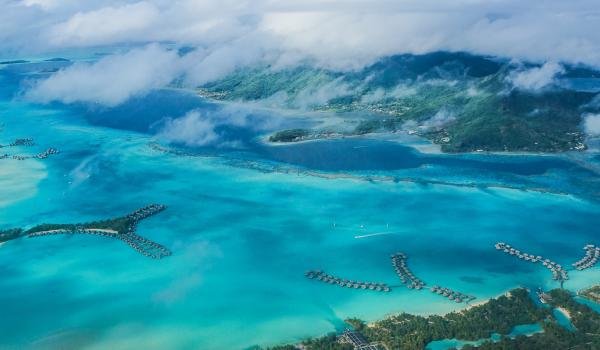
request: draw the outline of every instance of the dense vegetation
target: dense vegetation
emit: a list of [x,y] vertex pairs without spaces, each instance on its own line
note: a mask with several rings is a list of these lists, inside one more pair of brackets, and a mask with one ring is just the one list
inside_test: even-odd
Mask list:
[[600,303],[600,285],[597,285],[590,288],[583,290],[579,292],[579,295],[592,301],[598,303]]
[[269,142],[292,142],[297,141],[309,136],[309,131],[305,129],[292,129],[280,131],[276,133],[269,137]]
[[94,221],[85,223],[67,224],[41,224],[34,227],[30,229],[25,232],[27,234],[44,231],[64,229],[66,230],[83,229],[89,229],[93,228],[98,229],[107,229],[117,231],[121,234],[126,233],[133,221],[133,219],[128,216],[116,218],[106,220]]
[[120,217],[106,220],[94,221],[85,223],[67,224],[41,224],[25,231],[21,229],[13,229],[0,231],[0,243],[19,238],[32,233],[46,231],[63,229],[67,230],[84,229],[105,229],[117,231],[121,234],[126,233],[133,222],[133,219],[129,216]]
[[574,332],[567,330],[550,317],[542,323],[544,329],[543,333],[535,334],[529,337],[521,336],[514,339],[504,338],[500,341],[495,343],[491,342],[487,342],[478,347],[468,346],[463,347],[464,350],[476,349],[483,350],[501,350],[512,349],[535,350],[557,350],[570,349],[593,350],[600,349],[600,315],[588,307],[575,301],[568,292],[561,290],[555,290],[551,292],[553,299],[551,303],[553,307],[562,307],[570,312],[571,318],[571,322],[575,328]]
[[[231,100],[267,100],[286,108],[303,108],[339,112],[364,112],[365,119],[357,123],[349,119],[336,127],[335,133],[350,135],[406,130],[424,136],[441,145],[444,152],[483,151],[544,151],[548,152],[585,149],[585,136],[581,129],[581,113],[598,111],[598,104],[592,104],[595,93],[571,90],[557,85],[534,91],[516,88],[511,83],[511,76],[515,71],[533,67],[459,53],[435,53],[421,56],[405,55],[390,57],[360,71],[342,73],[308,67],[301,67],[285,70],[272,70],[267,67],[239,71],[219,81],[201,87],[208,97]],[[599,72],[575,67],[566,67],[564,78],[599,77]],[[299,130],[289,130],[273,135],[275,142],[292,142],[302,138],[293,137]],[[312,130],[311,135],[322,134],[320,130]]]
[[455,338],[465,340],[475,340],[491,337],[492,333],[507,334],[517,325],[534,323],[550,314],[547,310],[538,308],[529,296],[527,291],[523,289],[512,290],[507,296],[502,296],[489,302],[462,312],[456,312],[443,316],[434,315],[427,317],[417,316],[404,313],[378,322],[372,327],[361,327],[357,328],[371,341],[377,341],[387,345],[389,349],[422,350],[430,341]]
[[19,238],[20,237],[24,234],[22,230],[20,229],[10,229],[8,230],[4,230],[0,231],[0,243]]
[[[466,345],[461,349],[502,350],[549,350],[582,349],[587,350],[600,349],[600,315],[588,307],[575,301],[568,291],[560,289],[551,291],[552,300],[549,308],[537,307],[525,289],[516,289],[505,295],[465,311],[451,313],[444,316],[432,316],[426,317],[404,314],[394,316],[367,326],[363,321],[356,319],[346,320],[355,330],[363,334],[369,341],[384,344],[388,349],[421,350],[431,341],[447,339],[476,340],[490,338],[493,333],[501,334],[501,339],[495,342],[489,341],[478,346]],[[331,334],[324,337],[305,341],[301,344],[310,350],[347,349],[347,345],[337,343],[335,335]],[[543,329],[543,333],[537,333],[530,336],[518,336],[512,339],[508,335],[516,325],[540,323]],[[560,306],[569,312],[574,331],[567,330],[555,320],[550,310]],[[271,348],[275,350],[293,350],[294,346],[287,345]]]

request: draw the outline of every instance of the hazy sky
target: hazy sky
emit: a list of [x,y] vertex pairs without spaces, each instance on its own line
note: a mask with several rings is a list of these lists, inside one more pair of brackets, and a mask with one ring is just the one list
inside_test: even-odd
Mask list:
[[357,67],[384,55],[407,52],[420,53],[438,50],[459,50],[539,61],[581,62],[600,67],[600,8],[598,0],[357,0],[342,1],[330,0],[155,0],[139,1],[117,0],[0,0],[0,55],[4,57],[59,49],[128,43],[171,42],[200,48],[218,57],[238,55],[233,65],[267,58],[286,65],[308,57],[321,65],[342,69]]
[[[280,68],[306,62],[322,67],[343,70],[357,69],[383,56],[401,53],[425,53],[439,50],[464,51],[543,63],[540,68],[515,74],[511,78],[515,87],[534,90],[547,87],[562,70],[561,63],[581,63],[600,68],[600,0],[347,0],[150,0],[142,1],[120,0],[0,0],[0,57],[5,59],[44,55],[57,55],[71,49],[105,46],[123,46],[119,53],[92,63],[78,63],[53,75],[27,91],[26,96],[41,102],[58,100],[64,102],[86,101],[116,106],[132,96],[166,85],[178,78],[191,87],[222,77],[237,68],[265,62]],[[171,50],[172,46],[192,48],[191,53],[181,57]]]

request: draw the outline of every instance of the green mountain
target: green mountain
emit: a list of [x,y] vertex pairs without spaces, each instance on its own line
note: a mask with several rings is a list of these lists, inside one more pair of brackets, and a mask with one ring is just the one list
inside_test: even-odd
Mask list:
[[[600,72],[585,67],[563,66],[549,76],[543,76],[543,68],[533,63],[519,63],[463,53],[439,52],[425,55],[402,55],[385,58],[359,71],[341,72],[305,66],[277,70],[268,66],[239,70],[223,79],[201,86],[200,95],[222,100],[260,101],[283,108],[338,112],[341,116],[352,115],[345,123],[325,129],[305,130],[285,130],[270,137],[272,142],[289,142],[314,138],[402,131],[423,136],[442,146],[442,150],[447,152],[490,151],[518,151],[555,152],[585,149],[585,134],[582,129],[582,114],[598,112],[600,103],[592,103],[600,88]],[[525,79],[538,79],[532,85],[535,89],[520,86],[514,82],[519,74],[525,75]],[[581,81],[596,84],[598,89],[577,89]],[[542,71],[535,74],[526,75],[535,70]]]

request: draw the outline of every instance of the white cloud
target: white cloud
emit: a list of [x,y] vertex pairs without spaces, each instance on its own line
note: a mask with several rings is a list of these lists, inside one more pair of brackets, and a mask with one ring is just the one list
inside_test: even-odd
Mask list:
[[421,128],[426,129],[435,129],[440,128],[447,124],[456,120],[456,116],[451,112],[445,109],[441,109],[443,110],[438,111],[434,116],[428,119],[421,123]]
[[[25,0],[7,3],[0,17],[0,51],[54,49],[105,44],[169,41],[216,50],[224,48],[250,47],[252,42],[257,48],[277,52],[279,60],[288,64],[306,58],[314,59],[320,65],[345,69],[359,67],[381,56],[399,53],[421,53],[439,50],[461,50],[537,61],[580,62],[600,66],[600,39],[596,34],[600,21],[597,0],[532,0],[525,2],[518,0],[397,0],[357,0],[353,1],[317,0],[299,2],[290,0],[206,0],[202,1],[186,0],[176,1],[152,0],[93,0],[87,1]],[[237,51],[238,56],[247,52]]]
[[586,114],[588,115],[584,115],[584,129],[587,134],[591,136],[600,136],[600,114]]
[[[92,0],[86,1],[64,0],[14,0],[4,4],[0,16],[0,57],[21,57],[32,54],[67,51],[73,48],[91,48],[100,45],[125,45],[169,42],[176,46],[188,46],[196,48],[195,52],[182,59],[172,56],[172,65],[185,67],[185,82],[191,85],[204,83],[222,77],[240,67],[268,62],[279,67],[309,62],[317,66],[342,70],[356,69],[387,55],[406,53],[425,53],[439,50],[460,51],[501,56],[537,62],[557,62],[536,72],[541,75],[552,73],[545,70],[562,63],[583,63],[600,68],[600,37],[596,34],[600,25],[600,15],[597,0],[493,0],[353,0],[309,0],[300,2],[289,0],[184,0],[176,1],[154,0]],[[544,76],[537,78],[531,75],[517,79],[517,84],[534,89],[544,84]],[[152,62],[140,63],[141,67],[153,66]],[[153,61],[154,57],[146,56],[146,60]]]
[[49,35],[52,46],[88,46],[108,44],[121,41],[126,41],[130,38],[143,37],[145,31],[151,23],[156,23],[160,15],[158,8],[151,3],[143,2],[139,2],[116,7],[109,6],[87,12],[80,12],[76,13],[66,21],[57,24],[51,27]]
[[555,62],[547,62],[540,67],[531,68],[526,70],[518,71],[513,72],[509,77],[510,82],[512,83],[514,87],[523,90],[538,91],[548,87],[554,84],[557,76],[564,73],[564,68],[559,64]]
[[403,84],[400,84],[390,90],[386,90],[382,88],[379,88],[366,94],[361,97],[361,103],[372,103],[384,100],[389,98],[393,98],[397,99],[406,97],[411,96],[417,93],[417,91],[415,88],[407,86]]
[[166,119],[157,134],[158,138],[171,143],[177,143],[195,147],[208,146],[239,148],[244,146],[243,137],[228,129],[239,127],[243,127],[248,130],[259,131],[278,128],[282,119],[269,113],[261,113],[260,106],[255,109],[251,105],[230,103],[215,111],[197,110],[190,111],[181,117]]
[[164,49],[156,45],[150,45],[143,48],[132,50],[124,54],[119,54],[106,57],[94,63],[77,63],[56,73],[49,78],[39,82],[28,91],[26,97],[34,101],[43,102],[60,101],[64,103],[83,102],[101,103],[110,106],[118,105],[133,96],[143,94],[154,88],[162,87],[168,84],[180,74],[181,70],[176,53]]
[[386,96],[386,92],[383,88],[379,88],[366,94],[362,96],[361,101],[361,103],[367,104],[377,102],[382,100],[387,97]]
[[309,86],[298,93],[293,102],[294,106],[302,108],[307,108],[313,106],[323,105],[335,98],[352,95],[355,91],[349,84],[342,81],[340,77],[330,82],[316,86]]
[[158,137],[169,142],[180,143],[189,146],[202,146],[211,145],[215,143],[219,140],[219,136],[215,130],[216,125],[211,119],[204,115],[199,111],[192,111],[180,118],[167,120],[164,126],[158,135]]

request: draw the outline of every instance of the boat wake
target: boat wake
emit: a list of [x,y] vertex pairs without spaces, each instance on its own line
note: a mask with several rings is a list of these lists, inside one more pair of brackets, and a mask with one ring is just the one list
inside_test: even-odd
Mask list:
[[358,235],[354,236],[355,239],[359,239],[371,237],[376,236],[386,235],[395,234],[395,232],[380,232],[378,233],[374,233],[362,235]]

